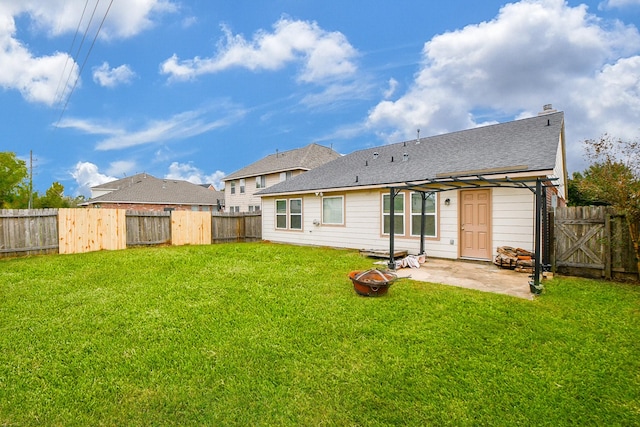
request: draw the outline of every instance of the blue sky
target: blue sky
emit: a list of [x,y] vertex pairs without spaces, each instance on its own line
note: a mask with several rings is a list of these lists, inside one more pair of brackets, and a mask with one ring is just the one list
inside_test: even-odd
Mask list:
[[231,1],[149,0],[1,0],[0,7],[0,151],[12,151],[26,161],[32,151],[35,188],[42,193],[56,180],[64,185],[66,195],[89,195],[88,187],[138,173],[217,185],[230,173],[273,152],[297,148],[315,142],[344,153],[415,137],[431,135],[536,115],[545,103],[565,112],[569,172],[585,169],[581,141],[608,133],[619,138],[640,138],[640,0],[567,1],[557,0],[524,0],[519,2],[455,0],[445,2],[397,0],[312,1],[298,0]]

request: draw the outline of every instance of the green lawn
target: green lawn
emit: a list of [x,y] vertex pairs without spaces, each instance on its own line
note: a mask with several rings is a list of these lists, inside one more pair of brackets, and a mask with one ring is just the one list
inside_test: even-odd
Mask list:
[[259,243],[203,246],[166,247],[60,256],[56,255],[0,261],[0,426],[49,425],[242,425],[340,426],[425,425],[640,425],[640,286],[559,277],[545,284],[545,292],[534,301],[408,280],[397,281],[383,298],[369,298],[356,295],[346,273],[352,270],[372,267],[372,261],[352,251]]

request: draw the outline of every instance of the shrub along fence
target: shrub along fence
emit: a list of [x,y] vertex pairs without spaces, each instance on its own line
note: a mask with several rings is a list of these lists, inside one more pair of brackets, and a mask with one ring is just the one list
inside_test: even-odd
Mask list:
[[115,250],[133,246],[171,244],[175,245],[220,243],[225,242],[253,241],[261,239],[261,213],[233,214],[213,214],[209,212],[176,211],[162,212],[131,211],[120,209],[43,209],[41,210],[0,210],[0,257],[54,253],[68,254],[101,250]]

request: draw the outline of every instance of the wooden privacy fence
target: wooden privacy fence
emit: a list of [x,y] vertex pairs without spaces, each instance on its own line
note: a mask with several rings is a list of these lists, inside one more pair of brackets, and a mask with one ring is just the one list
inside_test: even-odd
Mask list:
[[31,255],[53,253],[58,253],[58,209],[37,209],[29,210],[7,209],[0,211],[0,257],[20,255]]
[[104,250],[123,249],[127,247],[145,245],[171,244],[175,245],[220,243],[234,241],[250,241],[261,240],[261,213],[216,215],[206,212],[179,211],[163,212],[130,211],[119,209],[45,209],[43,210],[0,210],[0,257],[49,253],[60,253],[65,254]]
[[554,233],[555,239],[554,258],[554,269],[559,273],[587,277],[602,278],[638,278],[637,264],[625,217],[616,213],[612,208],[603,206],[588,206],[586,207],[564,207],[556,209],[554,215]]
[[260,213],[235,213],[233,214],[214,214],[212,224],[213,243],[223,243],[239,241],[257,241],[262,239],[262,222]]

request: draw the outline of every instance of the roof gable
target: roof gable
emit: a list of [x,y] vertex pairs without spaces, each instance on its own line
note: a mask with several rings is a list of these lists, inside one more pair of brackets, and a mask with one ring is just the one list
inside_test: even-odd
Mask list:
[[343,156],[310,171],[260,191],[259,195],[382,185],[411,182],[449,176],[464,176],[502,172],[533,172],[553,169],[556,165],[558,146],[562,141],[564,118],[562,111],[526,119],[423,138],[362,150]]
[[310,170],[337,158],[341,155],[328,147],[312,143],[302,148],[271,154],[225,177],[224,181],[287,171],[296,170]]

